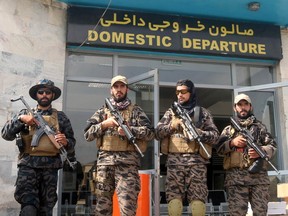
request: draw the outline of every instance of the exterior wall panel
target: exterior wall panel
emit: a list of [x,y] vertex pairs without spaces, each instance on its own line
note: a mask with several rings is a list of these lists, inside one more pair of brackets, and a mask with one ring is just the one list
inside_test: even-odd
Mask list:
[[[0,102],[0,130],[2,128],[7,119],[24,107],[22,103],[11,103],[9,99],[23,95],[32,108],[35,104],[28,94],[29,88],[42,78],[48,78],[53,80],[57,86],[63,89],[64,78],[66,27],[66,8],[65,4],[60,3],[49,0],[14,0],[6,1],[2,0],[0,3],[0,11],[1,15],[0,26]],[[17,171],[17,162],[18,150],[14,142],[6,141],[0,138],[1,147],[0,150],[0,169],[1,173],[0,180],[1,186],[0,215],[19,215],[19,206],[14,199],[14,194]],[[58,109],[62,109],[62,97],[54,102],[54,107]]]

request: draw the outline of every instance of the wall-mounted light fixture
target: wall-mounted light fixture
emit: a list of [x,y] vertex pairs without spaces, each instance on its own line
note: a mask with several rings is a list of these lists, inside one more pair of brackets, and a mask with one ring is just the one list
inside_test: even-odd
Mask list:
[[260,8],[260,3],[258,2],[252,2],[248,3],[248,9],[252,11],[258,11]]

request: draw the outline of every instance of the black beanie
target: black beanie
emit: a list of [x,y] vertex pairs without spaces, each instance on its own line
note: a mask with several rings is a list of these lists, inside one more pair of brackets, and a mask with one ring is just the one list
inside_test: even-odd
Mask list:
[[182,104],[180,104],[181,107],[187,110],[188,110],[189,114],[191,111],[192,113],[194,109],[193,108],[197,105],[197,101],[195,89],[194,85],[192,81],[188,79],[184,79],[186,80],[180,80],[176,83],[176,87],[179,86],[187,86],[190,93],[190,97],[188,101]]
[[192,81],[188,79],[184,79],[186,80],[180,80],[176,83],[176,87],[179,86],[183,86],[183,85],[188,87],[189,88],[189,92],[192,93],[193,93],[194,89],[194,85]]

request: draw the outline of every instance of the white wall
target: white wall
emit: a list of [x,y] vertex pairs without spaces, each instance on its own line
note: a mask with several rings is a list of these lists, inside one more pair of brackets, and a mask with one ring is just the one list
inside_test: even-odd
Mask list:
[[[284,152],[283,158],[284,164],[284,169],[288,169],[288,161],[286,153],[288,152],[288,136],[286,136],[287,132],[288,124],[288,86],[283,88],[282,89],[282,95],[281,95],[283,99],[280,103],[280,117],[281,121],[279,125],[282,129],[282,141],[283,139],[282,145],[283,147],[282,152]],[[281,30],[282,48],[283,54],[283,58],[280,62],[278,71],[280,80],[277,81],[282,82],[288,82],[288,29]]]
[[[36,103],[30,98],[28,92],[30,87],[35,84],[42,78],[52,79],[57,87],[63,88],[65,57],[66,21],[66,7],[64,4],[50,0],[0,0],[0,12],[1,16],[0,23],[0,130],[13,113],[17,112],[25,106],[20,102],[11,103],[9,98],[16,98],[23,95],[32,108]],[[15,188],[14,185],[17,173],[17,160],[18,150],[14,142],[9,142],[0,138],[0,197],[0,215],[18,215],[19,207],[13,196]],[[53,106],[58,109],[62,109],[62,97],[54,102]]]

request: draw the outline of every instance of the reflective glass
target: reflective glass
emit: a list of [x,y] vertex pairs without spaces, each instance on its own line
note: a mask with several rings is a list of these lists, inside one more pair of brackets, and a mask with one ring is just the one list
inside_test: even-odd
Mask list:
[[178,60],[154,59],[125,58],[119,57],[119,73],[127,76],[128,77],[138,75],[156,68],[160,71],[160,82],[175,82],[180,79],[191,79],[195,83],[202,84],[225,85],[232,85],[231,68],[229,64],[203,63],[198,63],[186,61]]
[[264,67],[259,66],[255,67],[256,66],[237,65],[236,68],[236,73],[237,85],[240,86],[250,86],[264,84],[272,83],[273,81],[273,74],[270,68],[266,66],[267,67],[262,66]]
[[103,55],[99,56],[97,55],[71,54],[68,57],[67,62],[67,66],[68,76],[74,76],[102,78],[107,78],[111,79],[112,75],[112,56],[107,56]]
[[95,142],[87,142],[84,138],[83,131],[86,126],[86,122],[94,113],[99,108],[104,105],[105,98],[110,96],[110,84],[97,83],[79,82],[73,82],[69,81],[67,84],[67,91],[66,112],[70,119],[72,124],[77,142],[76,146],[77,158],[82,164],[90,163],[96,160],[96,146]]

